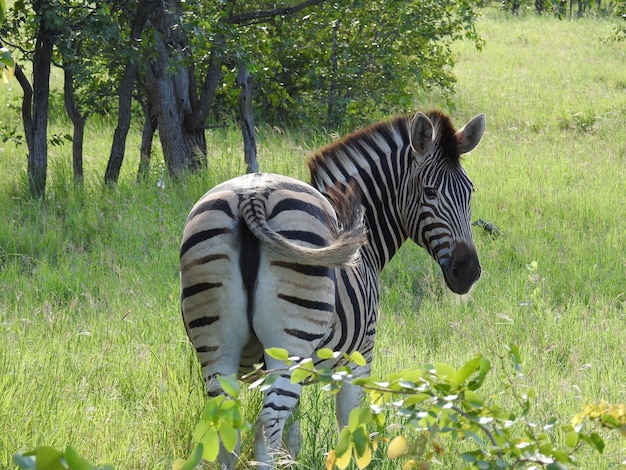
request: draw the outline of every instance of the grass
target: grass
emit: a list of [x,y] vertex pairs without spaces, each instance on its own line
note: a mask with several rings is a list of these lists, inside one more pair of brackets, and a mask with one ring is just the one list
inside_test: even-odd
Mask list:
[[[478,149],[465,159],[465,166],[476,186],[473,215],[496,224],[504,234],[495,240],[477,228],[476,237],[484,273],[467,302],[461,302],[444,288],[438,268],[416,245],[406,245],[384,272],[375,372],[379,375],[436,360],[460,365],[477,352],[496,359],[507,343],[519,343],[525,362],[524,384],[538,392],[533,417],[540,424],[555,415],[566,422],[587,401],[626,402],[626,207],[624,200],[626,169],[626,49],[624,44],[600,41],[612,31],[612,22],[591,18],[569,22],[531,15],[515,18],[489,11],[477,26],[487,44],[479,53],[469,44],[456,45],[458,89],[451,106],[435,93],[418,95],[417,108],[444,107],[459,125],[481,111],[487,114],[487,132]],[[245,171],[238,129],[212,130],[209,137],[210,171],[181,183],[169,182],[157,163],[147,183],[135,185],[139,131],[132,134],[119,188],[103,191],[100,187],[112,134],[111,122],[93,119],[87,131],[86,188],[81,193],[71,186],[69,145],[51,148],[48,199],[42,203],[25,198],[25,149],[6,142],[0,150],[0,382],[0,468],[11,468],[11,454],[45,444],[62,448],[69,443],[92,462],[111,462],[121,469],[164,469],[189,452],[193,427],[205,400],[198,368],[179,316],[177,250],[184,219],[192,204],[215,183]],[[259,164],[264,169],[305,178],[304,154],[331,136],[261,127]],[[302,406],[304,445],[298,466],[323,469],[323,451],[334,444],[334,426],[328,412],[331,400],[314,387],[307,388]],[[624,443],[614,438],[601,461],[596,454],[581,454],[582,469],[602,469],[625,458]],[[19,93],[14,89],[0,97],[0,104],[10,104],[3,125],[19,126],[15,109]],[[51,134],[65,134],[71,127],[60,116],[53,121]],[[439,468],[459,468],[452,447]],[[502,371],[495,370],[487,386],[497,391]],[[375,468],[396,468],[391,463],[377,462]]]

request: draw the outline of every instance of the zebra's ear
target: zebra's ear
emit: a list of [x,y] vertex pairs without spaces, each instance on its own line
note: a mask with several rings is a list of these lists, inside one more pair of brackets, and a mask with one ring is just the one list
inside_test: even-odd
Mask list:
[[464,127],[457,131],[455,135],[458,142],[458,149],[460,156],[471,151],[477,146],[481,139],[485,130],[485,126],[486,120],[485,115],[481,113],[470,120]]
[[416,152],[418,156],[426,156],[432,149],[434,141],[434,129],[432,123],[428,117],[421,112],[417,112],[411,122],[411,128],[410,141],[412,149]]

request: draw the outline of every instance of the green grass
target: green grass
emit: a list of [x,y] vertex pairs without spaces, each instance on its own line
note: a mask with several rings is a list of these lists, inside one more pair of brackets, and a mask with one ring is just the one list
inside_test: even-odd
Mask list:
[[[407,244],[383,274],[380,323],[374,371],[378,375],[435,360],[460,365],[478,351],[495,360],[507,343],[519,343],[525,362],[524,383],[538,392],[533,418],[540,424],[552,415],[566,421],[587,401],[626,402],[626,45],[602,42],[614,25],[602,20],[559,21],[530,15],[516,18],[490,11],[477,25],[487,44],[480,53],[469,44],[456,45],[458,91],[449,110],[458,125],[481,111],[487,114],[487,133],[479,147],[464,162],[477,189],[472,214],[496,224],[504,234],[496,239],[475,231],[484,274],[467,301],[461,302],[444,288],[438,267],[417,246]],[[25,149],[8,142],[0,145],[0,412],[0,468],[10,468],[11,454],[45,444],[62,448],[69,443],[92,462],[111,462],[121,469],[164,469],[189,452],[193,427],[198,418],[204,398],[198,367],[179,315],[177,250],[184,219],[192,204],[215,183],[245,171],[238,129],[213,130],[209,136],[209,172],[176,184],[166,179],[158,155],[148,183],[135,185],[139,132],[132,134],[119,188],[103,191],[100,187],[112,134],[112,123],[94,119],[87,130],[85,191],[79,192],[71,186],[70,146],[51,147],[48,199],[42,204],[25,197]],[[293,130],[284,132],[262,126],[259,135],[260,168],[306,178],[304,159],[306,152],[331,138],[321,133],[313,135]],[[323,453],[335,440],[330,399],[313,386],[306,390],[302,410],[305,445],[299,460],[304,468],[323,468]],[[581,455],[584,469],[607,468],[625,457],[624,443],[612,438],[602,461],[592,453]],[[416,107],[445,106],[438,94],[419,94]],[[51,134],[66,134],[70,128],[66,118],[58,117],[52,123]],[[440,468],[459,468],[452,446]],[[0,104],[17,104],[17,84],[10,93],[0,95]],[[20,126],[12,107],[1,116],[5,125]],[[502,371],[495,369],[487,386],[497,391]],[[397,468],[378,461],[375,468]],[[164,177],[165,190],[156,185]],[[536,271],[526,267],[536,260]]]

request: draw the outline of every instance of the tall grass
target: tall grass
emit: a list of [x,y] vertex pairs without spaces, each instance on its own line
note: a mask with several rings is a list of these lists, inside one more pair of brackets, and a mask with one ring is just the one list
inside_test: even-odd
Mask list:
[[[594,19],[567,21],[531,16],[515,18],[491,11],[477,25],[487,44],[480,53],[469,44],[456,45],[458,89],[451,105],[434,93],[418,95],[417,108],[445,107],[459,125],[478,112],[487,113],[488,129],[481,145],[463,162],[475,185],[474,216],[496,224],[503,234],[496,239],[477,228],[475,235],[485,273],[468,300],[461,302],[443,286],[439,269],[415,244],[405,246],[384,273],[375,371],[378,375],[431,361],[460,364],[477,352],[496,358],[506,343],[518,343],[525,359],[525,383],[538,392],[533,419],[540,423],[552,415],[566,420],[588,401],[626,402],[626,204],[626,52],[624,44],[601,42],[613,30],[611,22]],[[62,448],[69,442],[91,461],[114,463],[119,469],[170,468],[173,460],[187,455],[204,396],[198,367],[179,315],[177,250],[186,213],[201,194],[220,181],[245,171],[238,129],[212,130],[209,139],[209,172],[177,182],[168,181],[157,151],[151,177],[142,186],[134,183],[138,129],[133,134],[119,187],[100,189],[113,128],[110,122],[93,120],[88,131],[85,189],[77,191],[71,183],[70,146],[52,147],[47,200],[38,203],[25,196],[25,149],[6,141],[0,150],[0,417],[0,468],[10,468],[11,454],[43,443]],[[328,135],[261,127],[259,157],[261,168],[306,179],[304,154],[329,139]],[[307,388],[301,409],[305,443],[298,466],[323,469],[323,453],[335,440],[331,400],[314,387]],[[606,468],[626,452],[612,439],[601,463],[596,455],[582,455],[584,469]],[[60,116],[53,124],[51,133],[67,134],[70,125]],[[452,447],[440,468],[459,468]],[[16,105],[17,90],[0,96],[0,104]],[[495,391],[502,372],[495,370],[489,385]],[[14,109],[9,108],[2,122],[15,123]],[[259,400],[252,397],[249,413],[252,420]],[[392,468],[391,464],[379,461],[375,467]]]

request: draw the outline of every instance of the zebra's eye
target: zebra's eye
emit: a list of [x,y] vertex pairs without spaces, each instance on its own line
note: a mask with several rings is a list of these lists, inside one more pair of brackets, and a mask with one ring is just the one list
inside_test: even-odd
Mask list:
[[431,187],[425,187],[424,190],[424,195],[428,198],[435,198],[437,195],[437,191],[435,188]]

